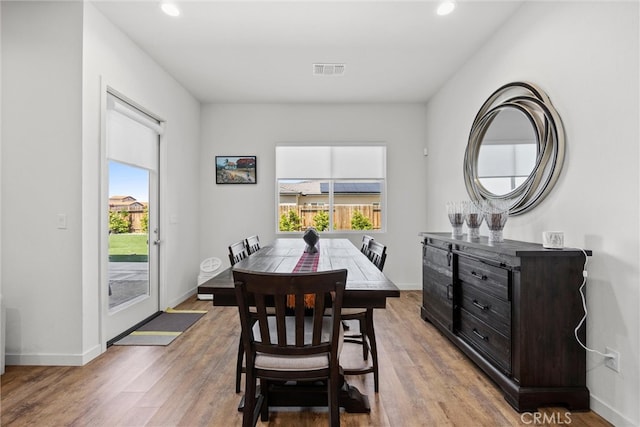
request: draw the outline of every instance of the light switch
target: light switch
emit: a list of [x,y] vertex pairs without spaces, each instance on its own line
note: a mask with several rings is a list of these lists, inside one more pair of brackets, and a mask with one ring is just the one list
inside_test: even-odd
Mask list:
[[57,228],[60,229],[66,229],[67,227],[67,215],[65,214],[57,214]]

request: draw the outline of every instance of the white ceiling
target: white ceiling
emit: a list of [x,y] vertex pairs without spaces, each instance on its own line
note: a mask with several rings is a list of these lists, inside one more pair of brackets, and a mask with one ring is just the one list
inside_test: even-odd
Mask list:
[[[94,1],[90,2],[202,102],[295,103],[350,103],[425,102],[509,17],[521,4],[520,0],[502,1],[459,1],[456,9],[450,16],[440,17],[435,12],[438,3],[434,0],[346,1],[304,0],[290,1],[199,0],[175,1],[183,13],[175,19],[160,11],[159,1]],[[319,62],[347,64],[344,76],[312,76],[312,65]]]

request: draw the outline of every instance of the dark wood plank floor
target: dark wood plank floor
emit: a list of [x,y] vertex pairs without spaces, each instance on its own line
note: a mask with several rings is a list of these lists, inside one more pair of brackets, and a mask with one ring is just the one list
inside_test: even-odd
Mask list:
[[[84,367],[41,367],[9,366],[0,380],[1,426],[222,426],[241,425],[241,414],[236,411],[240,396],[234,392],[234,374],[239,326],[237,309],[228,307],[213,307],[210,303],[193,298],[180,305],[181,309],[207,309],[208,313],[168,347],[140,347],[114,346]],[[349,382],[368,395],[372,409],[370,414],[341,414],[342,426],[520,426],[543,425],[610,426],[607,422],[593,412],[571,413],[563,408],[547,408],[537,414],[518,414],[506,403],[497,387],[461,353],[418,315],[422,292],[402,292],[400,298],[389,300],[387,310],[375,310],[380,364],[380,393],[374,394],[372,375],[348,378]],[[282,408],[271,412],[270,422],[257,425],[290,426],[327,426],[327,409]],[[361,355],[356,345],[346,344],[342,359],[342,365],[360,363]]]

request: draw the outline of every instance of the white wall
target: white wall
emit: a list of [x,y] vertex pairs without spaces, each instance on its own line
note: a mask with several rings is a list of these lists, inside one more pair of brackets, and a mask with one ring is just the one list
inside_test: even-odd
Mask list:
[[[0,245],[0,375],[5,373],[5,331],[6,317],[4,309],[4,304],[2,300],[2,245]],[[2,114],[1,101],[0,104],[0,166],[2,163]],[[0,100],[2,97],[2,56],[0,53]],[[1,192],[2,184],[1,173],[0,176],[0,224],[2,223],[2,201]],[[0,24],[2,21],[2,9],[0,6]],[[0,225],[0,242],[2,241],[2,228]],[[2,44],[2,36],[0,30],[0,48]]]
[[531,2],[525,4],[512,18],[430,101],[427,108],[427,139],[430,150],[425,189],[429,203],[427,209],[427,225],[430,230],[448,230],[450,225],[441,210],[446,201],[467,198],[462,175],[462,159],[473,117],[486,98],[503,83],[522,80],[534,82],[547,92],[563,120],[567,143],[567,154],[560,179],[549,196],[532,212],[507,220],[505,238],[541,242],[541,232],[545,230],[562,230],[565,234],[565,245],[592,249],[593,256],[588,265],[587,305],[589,310],[587,338],[589,346],[603,352],[606,345],[621,352],[621,373],[616,373],[603,366],[603,357],[591,354],[587,356],[587,380],[594,410],[617,425],[639,425],[640,376],[639,319],[639,173],[639,31],[637,2]]
[[[81,298],[82,290],[80,263],[81,255],[81,178],[82,4],[73,1],[62,4],[27,2],[2,2],[2,199],[2,282],[3,298],[7,311],[7,363],[39,363],[45,360],[65,364],[81,353],[82,343]],[[67,214],[68,229],[56,229],[56,214]]]
[[[423,190],[424,178],[425,105],[415,104],[382,105],[257,105],[213,104],[202,106],[202,141],[200,167],[201,173],[201,224],[200,257],[218,256],[229,266],[227,245],[253,234],[258,234],[264,243],[276,238],[274,157],[276,142],[306,142],[383,141],[387,143],[388,190],[387,203],[387,231],[375,236],[389,247],[384,272],[401,288],[421,289],[421,247],[418,233],[424,230],[426,198]],[[215,155],[257,155],[258,184],[254,185],[215,185]],[[363,234],[356,233],[344,236],[359,244]]]
[[[82,365],[104,350],[100,316],[101,298],[99,263],[101,202],[100,125],[102,80],[163,118],[167,123],[162,149],[161,216],[163,246],[161,255],[164,266],[160,276],[166,291],[161,296],[161,308],[173,306],[195,291],[198,268],[198,170],[192,166],[198,163],[200,103],[88,3],[59,1],[55,2],[2,2],[2,194],[2,291],[7,310],[7,364]],[[61,212],[68,216],[67,229],[56,229],[56,218]]]

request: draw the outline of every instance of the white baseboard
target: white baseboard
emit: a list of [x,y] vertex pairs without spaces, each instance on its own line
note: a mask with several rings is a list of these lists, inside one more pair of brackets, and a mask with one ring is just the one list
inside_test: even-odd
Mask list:
[[[193,287],[195,288],[192,288],[188,291],[184,293],[180,296],[175,298],[171,301],[168,302],[167,307],[175,307],[181,303],[185,301],[197,293],[197,287]],[[160,310],[164,310],[163,306]]]
[[103,350],[102,346],[98,344],[84,353],[82,360],[83,365],[87,364],[89,362],[97,357],[103,353]]
[[422,283],[396,283],[396,285],[401,291],[418,290],[422,290]]
[[82,366],[98,356],[102,353],[100,345],[96,345],[83,354],[23,354],[7,353],[5,360],[7,366],[15,365],[16,366],[22,365],[29,366]]
[[598,398],[591,394],[590,403],[591,410],[599,415],[612,424],[617,427],[638,427],[640,424],[640,420],[635,422],[629,419],[625,416]]

